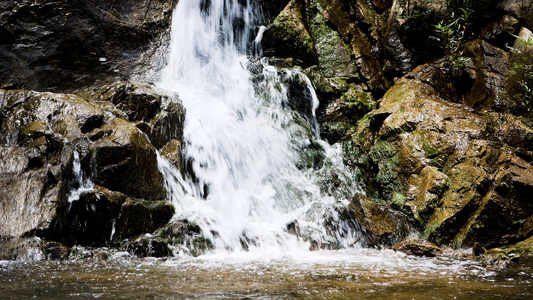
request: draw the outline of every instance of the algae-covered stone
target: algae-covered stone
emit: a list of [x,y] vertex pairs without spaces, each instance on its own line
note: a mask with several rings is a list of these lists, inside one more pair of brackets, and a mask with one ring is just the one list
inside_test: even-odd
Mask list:
[[401,171],[397,150],[395,145],[391,143],[383,141],[378,141],[366,155],[361,158],[363,168],[373,170],[375,173],[375,177],[367,178],[365,182],[368,186],[373,188],[387,199],[390,199],[395,192],[403,193],[403,189],[400,175]]
[[[323,13],[324,9],[321,5],[320,1],[315,1],[314,5],[306,5],[306,13],[309,20],[307,23],[312,37],[314,41],[318,59],[318,65],[322,74],[326,77],[359,77],[358,71],[358,67],[352,59],[354,55],[352,48],[346,44],[338,32],[331,28],[326,24],[329,20],[325,18]],[[347,17],[343,20],[349,20]]]
[[372,110],[377,106],[371,94],[356,88],[351,88],[337,100],[330,103],[327,106],[324,119],[327,121],[333,121],[337,122],[342,121],[348,122],[355,124],[366,114]]

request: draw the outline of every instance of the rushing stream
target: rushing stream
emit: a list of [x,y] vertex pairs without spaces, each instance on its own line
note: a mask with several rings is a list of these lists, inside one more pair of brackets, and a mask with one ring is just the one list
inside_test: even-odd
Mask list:
[[[259,57],[261,33],[259,10],[255,9],[251,0],[180,0],[173,16],[171,43],[166,65],[158,78],[158,86],[178,94],[186,109],[183,151],[183,170],[179,171],[162,158],[158,161],[160,170],[164,174],[169,195],[176,208],[176,220],[186,219],[199,225],[205,237],[213,242],[214,250],[196,258],[177,249],[172,259],[134,258],[127,253],[94,250],[84,259],[84,249],[79,249],[76,258],[63,262],[16,262],[0,261],[0,298],[21,299],[34,297],[43,299],[74,298],[152,299],[159,298],[235,298],[406,299],[529,298],[533,296],[533,262],[527,260],[509,267],[486,266],[479,262],[446,256],[438,258],[417,258],[387,250],[363,249],[357,243],[360,236],[359,228],[340,219],[335,207],[346,205],[349,197],[360,190],[353,175],[344,169],[339,149],[320,140],[316,115],[318,100],[309,79],[299,71],[275,68]],[[287,83],[294,79],[304,86],[307,104],[299,114],[290,109]],[[317,150],[322,157],[319,165],[307,165],[303,153],[314,155],[309,149]],[[69,199],[74,202],[81,189],[93,187],[80,176],[76,181],[78,186]],[[342,250],[309,251],[312,242],[334,246]],[[288,233],[287,224],[298,226],[299,236]],[[332,230],[324,224],[326,218],[338,225]],[[332,175],[337,179],[336,188],[329,186]]]

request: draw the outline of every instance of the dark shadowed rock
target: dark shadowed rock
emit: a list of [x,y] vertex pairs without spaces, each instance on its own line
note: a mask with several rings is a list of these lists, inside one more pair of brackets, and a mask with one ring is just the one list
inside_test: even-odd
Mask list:
[[141,233],[151,233],[168,223],[174,214],[174,207],[170,202],[164,201],[146,201],[130,198],[123,203],[116,218],[114,226],[114,234],[113,239],[117,241],[124,239],[133,237]]
[[66,222],[63,226],[62,239],[69,244],[77,244],[89,246],[99,246],[114,245],[126,239],[142,234],[152,232],[168,223],[174,213],[174,207],[167,201],[149,201],[131,198],[119,192],[111,191],[101,187],[97,187],[94,191],[82,193],[79,199],[71,202],[67,213]]
[[163,239],[150,237],[151,236],[140,236],[130,242],[128,242],[126,246],[126,250],[133,255],[140,257],[165,257],[172,256],[172,252],[170,249],[167,241]]

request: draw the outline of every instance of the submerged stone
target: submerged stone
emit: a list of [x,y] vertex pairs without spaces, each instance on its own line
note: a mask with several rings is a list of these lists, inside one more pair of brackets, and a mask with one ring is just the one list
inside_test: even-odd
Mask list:
[[393,250],[396,251],[402,252],[408,255],[421,256],[433,257],[442,255],[443,250],[434,244],[430,242],[423,240],[417,240],[409,239],[401,242],[397,244],[392,246]]

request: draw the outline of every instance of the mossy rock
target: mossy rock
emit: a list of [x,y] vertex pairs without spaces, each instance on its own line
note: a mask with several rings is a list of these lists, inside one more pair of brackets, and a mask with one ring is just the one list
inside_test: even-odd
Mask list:
[[123,203],[116,218],[115,225],[115,234],[112,238],[117,241],[143,233],[152,233],[157,229],[167,224],[171,219],[175,211],[174,207],[169,201],[150,201],[134,199],[129,198]]
[[273,56],[283,58],[292,57],[297,65],[308,67],[317,63],[317,56],[315,50],[315,44],[306,27],[303,15],[303,4],[298,0],[292,0],[276,18],[272,24],[268,27],[263,36],[264,52],[265,56]]
[[395,192],[403,193],[401,178],[402,171],[400,165],[397,148],[393,143],[382,141],[378,141],[370,150],[367,154],[361,157],[361,167],[368,172],[372,172],[372,176],[367,178],[365,182],[368,187],[374,188],[382,198],[390,200]]

